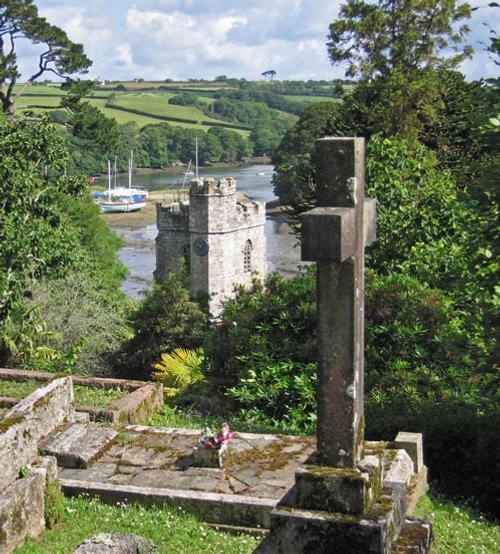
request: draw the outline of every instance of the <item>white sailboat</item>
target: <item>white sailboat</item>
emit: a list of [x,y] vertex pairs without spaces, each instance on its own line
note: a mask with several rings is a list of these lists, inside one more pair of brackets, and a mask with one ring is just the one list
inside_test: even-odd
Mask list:
[[[136,200],[130,192],[130,187],[129,189],[122,187],[112,188],[111,183],[111,163],[108,159],[108,190],[106,196],[98,200],[98,204],[100,208],[101,213],[123,213],[139,211],[147,205],[144,197]],[[129,162],[129,183],[131,183],[131,159]],[[124,193],[120,192],[120,188],[123,189]]]
[[128,195],[132,196],[136,200],[142,200],[148,197],[148,190],[143,187],[132,187],[132,181],[133,159],[133,151],[132,149],[128,163],[128,187],[120,186],[117,187],[115,182],[114,190],[114,194],[119,195]]

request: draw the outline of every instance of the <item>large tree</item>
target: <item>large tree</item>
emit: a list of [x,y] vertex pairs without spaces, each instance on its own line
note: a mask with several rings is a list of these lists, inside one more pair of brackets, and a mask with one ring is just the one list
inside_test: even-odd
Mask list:
[[[71,81],[70,76],[80,73],[85,73],[92,63],[85,54],[82,45],[72,42],[64,31],[58,27],[50,24],[46,19],[38,15],[38,10],[31,0],[6,0],[0,3],[0,99],[2,103],[2,110],[6,113],[12,115],[15,110],[15,101],[25,89],[46,72],[50,72],[61,78]],[[24,81],[24,86],[16,91],[15,87],[20,75],[16,50],[22,40],[30,42],[33,46],[42,46],[42,51],[39,55],[37,69]]]
[[368,89],[372,97],[371,117],[375,131],[383,131],[390,135],[416,140],[420,128],[434,119],[441,104],[441,90],[438,70],[455,67],[472,53],[472,47],[462,44],[469,29],[461,21],[470,17],[470,6],[466,3],[460,4],[455,0],[378,0],[374,3],[360,0],[348,0],[340,7],[339,18],[329,26],[328,54],[333,64],[346,64],[346,76],[360,78],[361,85]]

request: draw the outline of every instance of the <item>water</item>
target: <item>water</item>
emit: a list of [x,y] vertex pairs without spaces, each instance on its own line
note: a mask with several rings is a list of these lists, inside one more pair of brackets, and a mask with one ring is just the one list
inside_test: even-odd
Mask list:
[[[155,240],[157,233],[156,224],[137,229],[115,227],[115,231],[124,238],[126,245],[118,253],[120,259],[129,270],[129,275],[122,285],[122,289],[125,293],[134,298],[140,298],[152,280],[155,267]],[[279,215],[267,216],[265,229],[267,242],[268,272],[277,271],[288,276],[297,273],[299,265],[305,265],[300,260],[300,248],[296,247],[297,239],[290,232],[289,226],[283,222],[283,217]],[[237,190],[243,193],[253,200],[260,201],[270,201],[276,199],[271,182],[273,171],[273,166],[267,165],[253,165],[241,167],[199,171],[201,176],[207,175],[219,178],[232,176],[237,180]],[[161,172],[134,176],[134,185],[146,187],[150,190],[163,190],[168,186],[178,182],[178,178],[171,173]],[[126,178],[117,178],[117,184],[126,184]]]
[[[228,177],[233,177],[237,182],[237,190],[245,194],[254,200],[270,201],[276,198],[273,192],[273,188],[271,183],[274,167],[271,165],[251,165],[251,166],[212,168],[203,168],[199,169],[199,177],[211,176],[217,179]],[[170,187],[177,187],[183,183],[184,178],[180,173],[186,168],[179,168],[179,173],[168,171],[158,171],[133,175],[133,186],[137,186],[144,187],[151,191],[159,191],[167,189]],[[118,175],[116,180],[117,186],[128,186],[128,175]],[[96,183],[107,186],[107,181],[97,179]],[[188,177],[186,180],[186,192],[189,188],[189,180],[194,177]]]

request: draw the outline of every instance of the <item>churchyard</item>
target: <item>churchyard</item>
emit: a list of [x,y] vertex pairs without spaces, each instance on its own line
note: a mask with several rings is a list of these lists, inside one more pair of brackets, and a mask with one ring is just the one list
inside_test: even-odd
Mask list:
[[[8,460],[0,482],[2,493],[2,538],[4,551],[9,552],[27,535],[37,536],[45,525],[45,490],[60,484],[66,494],[86,493],[106,501],[133,501],[147,504],[172,505],[193,513],[212,524],[244,530],[270,529],[255,552],[329,552],[334,546],[340,553],[430,552],[432,537],[431,523],[410,517],[417,499],[427,488],[427,472],[423,463],[422,436],[417,433],[400,433],[393,442],[372,443],[364,441],[363,384],[363,352],[364,248],[375,239],[375,202],[364,198],[364,139],[327,139],[320,142],[321,153],[317,209],[304,215],[303,259],[318,262],[318,426],[316,442],[310,437],[289,437],[226,432],[200,438],[199,431],[148,428],[130,425],[162,406],[162,385],[131,383],[132,392],[102,409],[108,424],[90,423],[91,411],[75,411],[72,377],[57,377],[16,404],[2,416],[2,459]],[[96,379],[92,385],[127,388],[127,384],[109,383]]]

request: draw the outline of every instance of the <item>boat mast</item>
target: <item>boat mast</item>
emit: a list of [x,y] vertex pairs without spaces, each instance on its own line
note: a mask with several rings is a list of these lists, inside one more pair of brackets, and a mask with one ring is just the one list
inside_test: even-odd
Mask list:
[[132,175],[133,157],[133,150],[131,150],[129,161],[129,177],[128,181],[129,185],[129,190],[131,189],[132,181]]
[[108,158],[108,199],[111,200],[111,162]]

